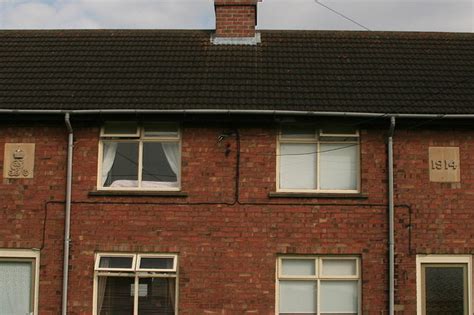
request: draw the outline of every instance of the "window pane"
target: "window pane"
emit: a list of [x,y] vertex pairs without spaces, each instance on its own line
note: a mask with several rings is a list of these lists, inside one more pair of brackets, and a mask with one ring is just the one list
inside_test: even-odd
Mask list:
[[32,311],[31,300],[32,264],[29,262],[16,262],[0,261],[0,314],[28,314]]
[[104,179],[103,184],[104,187],[138,187],[138,142],[104,142],[102,168],[102,175]]
[[179,144],[177,143],[143,142],[143,158],[142,181],[142,187],[159,187],[163,188],[170,187],[178,187],[178,178],[180,163]]
[[357,190],[358,170],[358,144],[320,144],[320,188],[327,190]]
[[357,314],[358,310],[358,282],[354,281],[321,281],[321,314],[341,313],[346,314]]
[[287,139],[296,138],[300,138],[315,139],[316,137],[316,130],[314,127],[308,126],[295,125],[293,126],[286,126],[282,127],[281,132],[281,137]]
[[132,266],[133,261],[133,257],[127,257],[103,256],[100,258],[99,267],[101,268],[122,269],[130,269],[134,266]]
[[153,315],[157,314],[164,315],[175,315],[175,279],[169,278],[140,278],[139,281],[143,293],[139,295],[138,310],[138,315]]
[[123,121],[121,122],[106,122],[104,125],[104,134],[109,135],[118,135],[122,134],[129,135],[133,135],[137,134],[137,123],[135,122],[127,122]]
[[465,307],[465,275],[463,267],[434,267],[430,266],[425,268],[425,287],[426,309],[426,314],[465,314],[464,305]]
[[338,259],[323,259],[323,275],[327,276],[331,275],[332,276],[353,276],[357,274],[356,264],[355,260],[348,259],[344,260]]
[[160,258],[142,257],[140,261],[140,269],[166,269],[173,270],[174,266],[174,258]]
[[133,308],[134,298],[131,292],[131,288],[134,283],[134,277],[99,277],[97,287],[97,313],[101,315],[128,315],[133,314]]
[[178,137],[179,133],[179,129],[178,124],[174,123],[146,123],[144,126],[144,136],[147,137]]
[[339,135],[355,135],[357,130],[351,126],[347,126],[339,125],[340,126],[334,125],[336,126],[331,126],[325,127],[322,129],[322,133],[324,134]]
[[280,281],[280,303],[279,310],[280,314],[297,314],[301,313],[308,314],[316,314],[317,306],[316,300],[317,282],[313,281]]
[[282,274],[285,275],[315,275],[315,260],[313,259],[282,259]]
[[317,153],[316,155],[317,148],[316,144],[280,144],[280,188],[293,189],[316,189],[316,173]]
[[349,136],[322,136],[318,139],[322,142],[349,142],[347,145],[350,145],[350,142],[357,142],[358,141],[358,137],[356,136],[351,136],[347,135]]

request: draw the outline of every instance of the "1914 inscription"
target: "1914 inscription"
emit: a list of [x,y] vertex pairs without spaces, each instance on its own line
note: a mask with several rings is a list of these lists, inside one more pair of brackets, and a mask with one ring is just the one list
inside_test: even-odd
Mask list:
[[459,147],[429,147],[429,162],[430,164],[429,169],[430,181],[435,182],[460,182],[460,172],[459,151]]
[[434,170],[455,170],[459,167],[458,166],[455,160],[431,160],[431,169]]

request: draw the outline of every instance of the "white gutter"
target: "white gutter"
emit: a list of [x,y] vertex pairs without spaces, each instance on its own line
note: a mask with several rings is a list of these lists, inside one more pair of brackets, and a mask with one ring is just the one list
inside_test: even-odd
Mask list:
[[67,162],[66,192],[65,213],[64,245],[63,266],[62,300],[62,315],[67,315],[68,295],[68,284],[69,262],[70,238],[70,228],[71,206],[72,179],[72,175],[73,147],[73,131],[72,126],[70,120],[70,114],[66,112],[65,117],[65,121],[68,132]]
[[404,114],[396,113],[352,112],[313,111],[272,110],[231,110],[209,109],[191,109],[173,110],[151,109],[111,109],[99,110],[95,109],[91,110],[34,110],[12,109],[0,109],[0,114],[62,114],[79,115],[102,114],[228,114],[226,115],[235,114],[272,115],[277,116],[285,115],[302,116],[323,116],[346,117],[373,117],[420,118],[442,118],[453,119],[474,118],[474,114],[424,114],[408,113]]

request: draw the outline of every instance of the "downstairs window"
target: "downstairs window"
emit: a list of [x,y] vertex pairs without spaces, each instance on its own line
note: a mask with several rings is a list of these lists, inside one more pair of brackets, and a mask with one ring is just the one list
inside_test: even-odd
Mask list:
[[39,262],[39,252],[31,250],[0,250],[0,314],[37,314],[38,310],[38,294]]
[[311,314],[317,315],[336,314],[360,314],[360,284],[359,259],[355,257],[321,257],[293,256],[287,257],[283,256],[278,259],[277,306],[278,314],[282,315]]
[[177,255],[167,254],[128,254],[105,253],[96,255],[94,290],[94,314],[99,315],[134,314],[134,315],[151,314],[173,315],[177,314]]

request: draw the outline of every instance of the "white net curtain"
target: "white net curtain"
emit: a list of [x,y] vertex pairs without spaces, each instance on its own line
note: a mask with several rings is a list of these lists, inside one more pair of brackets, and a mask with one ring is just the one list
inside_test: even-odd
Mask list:
[[32,264],[29,262],[20,262],[0,261],[0,314],[7,315],[27,315],[32,314],[31,296],[32,292]]

